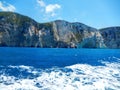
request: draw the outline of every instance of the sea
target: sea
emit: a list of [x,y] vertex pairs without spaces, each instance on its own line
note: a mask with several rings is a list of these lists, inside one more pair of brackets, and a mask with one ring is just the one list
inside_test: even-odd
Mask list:
[[0,50],[0,90],[120,90],[120,49],[72,49],[66,48],[68,49],[62,48],[29,48],[1,47]]

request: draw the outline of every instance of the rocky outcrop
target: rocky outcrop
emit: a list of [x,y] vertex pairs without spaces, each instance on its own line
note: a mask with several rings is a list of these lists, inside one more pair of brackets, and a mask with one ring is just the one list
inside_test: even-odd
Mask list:
[[108,28],[100,29],[100,32],[104,39],[104,44],[105,44],[107,48],[120,48],[120,27],[110,27]]
[[36,22],[33,20],[25,16],[22,16],[22,15],[10,12],[0,12],[0,46],[15,46],[19,47],[26,46],[34,46],[36,45],[36,41],[38,41],[38,38],[36,37],[37,35],[36,36],[37,32],[36,34],[38,27],[37,29],[38,25],[37,22]]
[[[52,48],[50,47],[57,48],[120,48],[119,43],[119,36],[118,32],[120,32],[120,31],[117,27],[113,32],[114,32],[114,35],[110,34],[111,32],[111,31],[107,29],[98,30],[94,28],[88,26],[84,24],[76,22],[77,23],[72,23],[62,20],[57,20],[52,22],[44,23],[38,23],[32,19],[29,18],[29,17],[21,15],[16,13],[8,12],[0,12],[0,46],[20,47],[35,47]],[[114,45],[112,44],[111,46],[111,43],[114,43]],[[110,36],[111,38],[111,39],[109,38]]]
[[71,23],[64,21],[58,20],[54,22],[53,23],[54,37],[56,40],[57,41],[61,41],[67,43],[69,47],[86,48],[103,48],[104,45],[102,36],[101,35],[97,29],[90,27],[81,23]]

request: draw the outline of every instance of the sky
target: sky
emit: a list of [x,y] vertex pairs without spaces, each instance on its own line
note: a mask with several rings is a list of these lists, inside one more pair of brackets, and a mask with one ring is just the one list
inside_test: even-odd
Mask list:
[[71,22],[80,22],[98,29],[101,28],[109,27],[114,26],[120,26],[120,0],[0,0],[0,11],[7,11],[16,12],[26,16],[28,16],[40,23],[53,21],[56,20],[65,20]]

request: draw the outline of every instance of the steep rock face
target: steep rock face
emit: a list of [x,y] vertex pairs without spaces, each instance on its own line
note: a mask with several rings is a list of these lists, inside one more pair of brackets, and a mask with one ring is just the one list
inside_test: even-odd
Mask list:
[[0,12],[0,46],[19,46],[17,47],[22,46],[20,47],[27,46],[34,46],[38,43],[35,42],[38,41],[37,32],[36,34],[38,27],[37,29],[38,25],[34,20],[33,20],[25,16],[22,16],[18,14],[10,12]]
[[107,48],[120,48],[120,27],[110,27],[108,28],[100,29],[100,32],[104,39],[104,42]]
[[[120,32],[119,28],[117,28],[113,31],[112,32],[111,28],[106,30],[107,29],[98,30],[94,28],[88,26],[84,24],[76,22],[77,23],[72,23],[62,20],[57,20],[52,22],[44,23],[38,23],[32,19],[29,18],[29,17],[21,15],[16,13],[8,12],[0,12],[0,46],[8,46],[13,47],[11,46],[20,47],[35,47],[52,48],[50,47],[57,48],[120,48],[119,41],[119,37],[120,39],[118,32]],[[114,34],[110,34],[113,33],[114,31]],[[113,43],[115,44],[112,44]]]
[[68,44],[69,47],[85,48],[102,48],[104,45],[103,40],[101,39],[103,39],[98,30],[94,28],[88,26],[81,23],[71,23],[64,21],[58,20],[54,22],[53,21],[53,26],[54,38],[58,41],[62,41]]

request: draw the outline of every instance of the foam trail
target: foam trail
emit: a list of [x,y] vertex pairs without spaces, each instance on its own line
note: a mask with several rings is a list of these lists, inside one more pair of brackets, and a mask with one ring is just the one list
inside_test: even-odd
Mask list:
[[34,67],[24,66],[8,66],[12,69],[17,68],[20,70],[24,70],[23,71],[31,73],[37,75],[36,77],[30,78],[29,77],[25,78],[21,78],[13,76],[8,75],[5,73],[1,74],[0,77],[0,90],[120,90],[120,63],[118,62],[111,63],[109,62],[101,62],[105,64],[105,66],[93,66],[85,64],[77,64],[65,67],[66,68],[54,68],[43,70],[35,69]]

